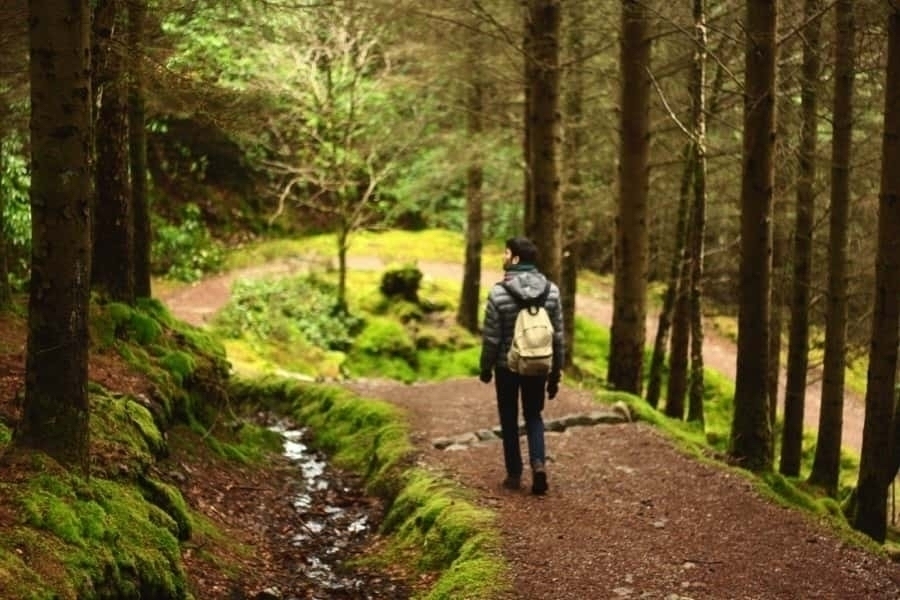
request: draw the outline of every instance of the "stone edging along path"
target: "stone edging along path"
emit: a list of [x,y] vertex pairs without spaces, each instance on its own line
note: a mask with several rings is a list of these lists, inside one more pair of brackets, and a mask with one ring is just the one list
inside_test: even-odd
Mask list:
[[[621,402],[617,402],[607,409],[600,409],[586,413],[575,413],[555,418],[544,420],[545,430],[549,432],[560,433],[574,427],[586,427],[607,424],[621,424],[631,422],[632,418],[627,405]],[[439,450],[462,450],[475,444],[500,440],[502,436],[499,425],[493,428],[474,431],[452,436],[444,436],[436,438],[431,441],[432,446]],[[524,424],[520,423],[519,428],[519,435],[525,435]]]

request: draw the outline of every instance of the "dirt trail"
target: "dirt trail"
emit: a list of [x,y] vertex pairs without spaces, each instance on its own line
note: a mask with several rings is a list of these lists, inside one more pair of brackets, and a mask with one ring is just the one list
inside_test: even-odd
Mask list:
[[[877,600],[900,597],[900,566],[846,542],[808,514],[778,506],[756,492],[751,481],[738,472],[682,454],[651,427],[638,423],[576,427],[547,434],[550,493],[541,497],[505,490],[499,485],[504,476],[500,443],[494,440],[439,451],[434,440],[495,427],[497,419],[493,388],[470,378],[408,385],[395,382],[357,381],[346,384],[357,391],[396,404],[406,411],[422,463],[469,489],[475,502],[492,510],[501,539],[503,556],[510,569],[511,590],[502,600],[607,600],[614,599],[691,600],[852,599]],[[300,272],[309,266],[293,260],[221,276],[168,295],[164,300],[177,316],[199,325],[225,304],[235,278]],[[566,387],[564,381],[558,398],[547,403],[546,418],[589,412],[596,407],[589,392]],[[734,375],[734,348],[728,341],[709,336],[706,360],[709,367]],[[580,313],[608,325],[610,316],[608,297],[579,297]],[[440,263],[419,263],[427,277],[460,277],[459,266]],[[351,268],[381,268],[380,260],[352,261]],[[500,277],[499,271],[485,273],[485,285]]]
[[[281,274],[292,274],[323,266],[321,261],[293,258],[218,275],[168,294],[163,299],[173,313],[189,323],[201,325],[227,302],[231,287],[235,280]],[[733,381],[736,375],[736,346],[734,342],[716,333],[712,327],[706,326],[704,340],[704,362],[706,366],[723,374]],[[861,449],[864,418],[864,398],[847,390],[845,394],[842,443],[845,447],[858,453]],[[606,289],[592,295],[578,294],[577,308],[578,314],[608,327],[612,320],[611,292]],[[804,420],[807,430],[818,430],[819,410],[821,394],[820,373],[811,372],[807,388]],[[420,261],[417,265],[427,277],[459,280],[462,276],[462,266],[455,263]],[[385,268],[388,263],[376,257],[349,257],[348,268],[360,270],[376,270]],[[484,295],[491,285],[502,277],[500,269],[483,269],[482,290]],[[651,311],[647,318],[646,328],[648,345],[652,345],[657,327],[658,314]],[[782,393],[784,385],[784,373],[782,373]]]

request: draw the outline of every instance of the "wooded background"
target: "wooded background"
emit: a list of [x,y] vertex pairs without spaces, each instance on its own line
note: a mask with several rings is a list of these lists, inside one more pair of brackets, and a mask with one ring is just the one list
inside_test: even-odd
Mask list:
[[[691,2],[574,0],[283,1],[8,0],[0,9],[0,198],[3,220],[0,242],[0,302],[9,305],[15,292],[29,292],[29,335],[24,422],[16,438],[74,465],[85,465],[87,318],[90,300],[130,302],[151,295],[151,275],[173,268],[171,222],[197,222],[230,243],[255,235],[333,231],[341,274],[353,233],[365,228],[443,227],[465,232],[467,243],[459,322],[475,331],[483,295],[479,287],[482,243],[523,232],[537,240],[545,273],[562,284],[568,323],[573,322],[579,268],[613,274],[614,308],[608,386],[640,395],[674,417],[703,421],[703,317],[714,310],[737,316],[738,364],[730,458],[753,471],[774,469],[777,414],[783,413],[780,471],[797,476],[809,366],[822,367],[821,417],[811,482],[832,495],[836,492],[846,367],[857,360],[867,364],[866,418],[854,525],[876,539],[885,537],[886,491],[900,464],[900,419],[895,419],[900,280],[900,7],[895,0],[695,0]],[[658,293],[662,307],[653,358],[645,362],[646,317]],[[777,390],[782,354],[787,372],[786,391]],[[346,308],[344,277],[335,303]]]

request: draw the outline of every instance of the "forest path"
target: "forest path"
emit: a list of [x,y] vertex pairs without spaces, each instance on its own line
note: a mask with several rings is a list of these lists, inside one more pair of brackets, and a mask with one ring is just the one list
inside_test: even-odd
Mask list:
[[[346,382],[348,388],[402,407],[409,418],[412,438],[424,466],[455,481],[471,493],[472,501],[494,513],[511,587],[501,600],[588,600],[635,599],[668,600],[875,599],[900,598],[900,565],[848,542],[810,514],[781,506],[761,494],[748,477],[717,463],[686,455],[649,425],[638,423],[571,427],[546,433],[550,491],[543,497],[503,489],[502,448],[497,440],[457,445],[441,450],[435,440],[493,428],[497,420],[493,386],[481,384],[475,377],[412,385],[374,380]],[[225,304],[235,279],[304,272],[311,264],[292,259],[221,275],[184,289],[160,294],[176,316],[199,326]],[[590,392],[566,386],[564,381],[557,399],[547,402],[545,418],[552,420],[597,409]],[[707,340],[707,365],[733,377],[735,355],[733,343],[711,334]],[[609,298],[602,293],[578,298],[580,314],[607,325],[610,318]],[[431,278],[461,277],[459,265],[423,262],[418,265]],[[378,258],[352,259],[351,269],[379,269],[385,266]],[[484,273],[485,286],[501,277],[499,270]],[[655,332],[655,324],[648,323],[648,331]]]
[[[325,266],[321,260],[293,257],[256,266],[236,270],[210,277],[190,286],[163,293],[161,298],[177,317],[195,325],[202,325],[227,303],[232,285],[236,280],[302,272]],[[735,381],[737,350],[735,342],[719,333],[708,323],[704,333],[704,365]],[[861,449],[864,418],[864,397],[846,389],[843,419],[842,445],[858,454]],[[609,328],[612,321],[612,307],[611,290],[600,289],[591,294],[579,293],[576,300],[576,308],[579,315]],[[809,376],[804,414],[805,428],[814,431],[818,429],[821,388],[821,372],[813,368]],[[457,263],[428,261],[419,261],[417,265],[427,277],[458,280],[462,279],[462,265]],[[380,270],[386,268],[389,262],[376,257],[349,256],[347,268],[355,270]],[[482,295],[486,294],[491,285],[502,278],[502,270],[482,267]],[[647,345],[653,344],[658,324],[658,313],[650,310],[646,319]],[[783,399],[785,374],[782,369],[780,395]]]

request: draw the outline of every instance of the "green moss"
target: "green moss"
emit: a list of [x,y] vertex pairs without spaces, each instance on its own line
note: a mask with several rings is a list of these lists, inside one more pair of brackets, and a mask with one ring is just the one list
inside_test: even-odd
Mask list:
[[444,380],[457,377],[474,376],[478,374],[481,347],[477,346],[455,351],[450,351],[438,349],[419,351],[419,367],[416,374],[419,379],[436,380]]
[[91,395],[91,434],[99,455],[114,454],[116,458],[116,464],[112,467],[118,471],[126,463],[139,472],[151,466],[157,458],[164,456],[167,452],[167,445],[149,409],[130,396],[112,396],[103,389]]
[[193,528],[193,522],[187,505],[182,495],[176,488],[157,480],[150,478],[141,478],[141,487],[145,498],[154,505],[158,507],[171,517],[176,526],[178,539],[183,541],[190,539]]
[[604,383],[606,379],[609,351],[609,330],[582,317],[575,316],[575,334],[574,343],[575,349],[574,362],[575,370],[580,378],[586,383],[598,385]]
[[269,429],[247,422],[241,422],[232,428],[237,431],[227,434],[227,439],[211,436],[204,436],[209,447],[219,454],[231,460],[244,464],[259,464],[282,450],[282,438],[280,434]]
[[11,442],[12,436],[12,429],[7,426],[4,422],[0,421],[0,452]]
[[437,582],[424,599],[488,598],[508,587],[504,563],[494,557],[499,555],[499,543],[492,513],[477,506],[453,484],[420,470],[409,472],[406,484],[393,503],[383,523],[382,531],[390,535],[391,544],[384,554],[384,559],[389,562],[418,548],[418,566],[420,570],[440,573]]
[[161,366],[167,370],[174,378],[179,385],[182,385],[188,377],[190,377],[196,368],[196,361],[192,355],[180,350],[172,350],[163,357],[160,361]]
[[411,466],[413,451],[403,413],[395,405],[356,396],[339,387],[301,383],[273,377],[252,380],[240,379],[230,382],[231,398],[253,411],[261,403],[269,408],[286,412],[315,432],[314,445],[331,454],[336,465],[363,474],[368,492],[388,498],[391,507],[382,526],[390,541],[382,553],[366,560],[385,566],[414,554],[418,570],[438,573],[435,585],[424,597],[430,600],[471,598],[486,599],[508,588],[505,565],[500,557],[498,535],[490,511],[479,508],[454,484]]
[[406,328],[401,324],[393,320],[384,318],[373,318],[368,322],[354,343],[354,351],[375,355],[387,355],[402,358],[412,363],[416,361],[415,343]]
[[[177,525],[168,513],[149,503],[127,483],[117,483],[95,477],[87,481],[61,471],[37,473],[23,482],[0,484],[0,494],[19,505],[19,519],[0,534],[0,588],[12,594],[3,598],[60,598],[84,600],[99,599],[188,598],[185,576],[181,564],[180,548],[176,537]],[[17,560],[17,556],[28,557],[27,561]]]
[[160,322],[160,305],[145,303],[137,306],[147,308],[147,311],[121,303],[112,302],[96,308],[96,314],[92,320],[95,336],[101,347],[110,347],[118,340],[130,340],[142,345],[151,343],[158,339],[163,333],[163,328]]

